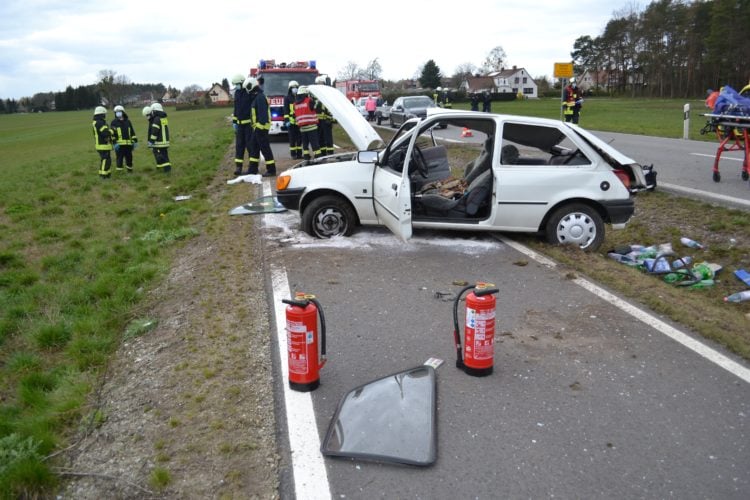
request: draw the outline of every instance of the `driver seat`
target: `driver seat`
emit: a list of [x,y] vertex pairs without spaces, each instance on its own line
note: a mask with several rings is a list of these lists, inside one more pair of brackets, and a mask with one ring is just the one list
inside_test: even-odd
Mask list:
[[481,208],[486,206],[492,192],[492,186],[493,178],[491,169],[487,169],[475,178],[469,185],[462,196],[455,199],[447,198],[438,194],[423,194],[420,199],[422,206],[430,212],[443,216],[451,216],[474,217],[478,215]]

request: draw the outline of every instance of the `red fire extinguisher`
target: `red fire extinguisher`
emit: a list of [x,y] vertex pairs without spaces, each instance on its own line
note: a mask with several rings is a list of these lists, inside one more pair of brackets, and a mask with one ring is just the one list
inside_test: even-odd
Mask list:
[[[316,299],[314,295],[297,292],[292,300],[282,299],[282,302],[288,304],[286,308],[286,319],[289,385],[291,389],[302,392],[308,392],[316,389],[320,383],[319,371],[326,363],[326,352],[325,319],[321,305]],[[320,320],[320,337],[318,333],[318,316]]]
[[[470,285],[462,289],[455,299],[453,312],[454,324],[454,337],[457,355],[456,366],[469,375],[476,376],[486,376],[491,374],[493,370],[494,354],[494,339],[496,307],[496,301],[494,294],[499,292],[495,285],[490,283],[479,282],[475,285]],[[474,290],[466,296],[464,347],[462,352],[460,330],[458,320],[458,304],[465,291]]]

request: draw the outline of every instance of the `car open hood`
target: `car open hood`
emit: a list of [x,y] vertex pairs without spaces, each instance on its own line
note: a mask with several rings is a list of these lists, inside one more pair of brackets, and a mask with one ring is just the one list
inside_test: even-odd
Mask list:
[[380,147],[384,144],[383,140],[352,103],[338,90],[332,87],[321,85],[310,85],[308,88],[315,98],[322,102],[341,126],[347,133],[356,147],[360,150],[365,150]]

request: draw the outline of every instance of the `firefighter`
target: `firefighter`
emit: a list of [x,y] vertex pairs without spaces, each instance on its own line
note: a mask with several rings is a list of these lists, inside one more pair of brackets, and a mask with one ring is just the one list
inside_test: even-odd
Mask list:
[[479,96],[477,92],[471,92],[470,97],[470,107],[471,111],[479,111]]
[[249,153],[249,174],[258,174],[259,170],[260,154],[262,153],[265,159],[266,171],[262,177],[271,177],[276,175],[276,165],[270,145],[268,135],[271,125],[271,118],[268,100],[263,91],[260,87],[257,79],[253,77],[248,77],[242,85],[249,93],[252,100],[251,109],[252,130],[253,130]]
[[442,91],[442,87],[438,86],[435,90],[433,94],[433,100],[436,106],[441,107],[440,104],[440,99]]
[[152,149],[156,163],[156,169],[168,174],[171,170],[171,164],[169,159],[168,150],[170,143],[170,135],[167,114],[165,113],[161,104],[157,102],[151,105],[151,115],[148,140],[149,147]]
[[[318,127],[318,139],[321,155],[330,155],[334,153],[333,140],[333,124],[334,118],[327,108],[322,103],[317,102]],[[315,84],[326,85],[326,77],[322,75],[316,78]]]
[[106,108],[102,106],[97,106],[94,112],[92,124],[93,133],[95,141],[95,148],[100,158],[99,174],[100,178],[105,179],[109,178],[111,174],[111,152],[113,148],[113,134],[106,122]]
[[119,105],[114,108],[115,114],[115,118],[110,125],[114,138],[114,147],[116,154],[116,171],[124,171],[124,163],[128,173],[133,173],[133,151],[137,144],[138,140],[132,124],[123,106]]
[[301,134],[294,115],[294,105],[299,86],[298,82],[294,80],[290,80],[288,84],[288,92],[284,99],[283,109],[284,117],[284,127],[288,130],[290,157],[293,159],[302,159],[302,143]]
[[575,78],[571,78],[569,83],[564,90],[563,103],[563,114],[565,118],[565,122],[571,122],[575,124],[579,123],[579,116],[583,101],[581,92],[578,88]]
[[450,95],[447,89],[444,89],[441,94],[440,99],[440,106],[447,109],[452,109],[452,102],[450,98]]
[[485,90],[482,95],[483,108],[483,112],[490,113],[491,111],[491,95],[489,91]]
[[234,176],[242,175],[245,151],[250,152],[250,148],[253,132],[251,114],[252,99],[248,90],[243,87],[245,77],[241,74],[237,74],[231,79],[234,86],[234,109],[232,117],[232,124],[235,134],[235,167]]
[[303,157],[306,161],[311,159],[309,148],[313,149],[313,157],[321,156],[321,152],[318,141],[318,119],[315,101],[310,97],[309,92],[306,86],[301,86],[298,90],[294,109],[295,113],[295,117],[301,133],[302,139],[302,145]]

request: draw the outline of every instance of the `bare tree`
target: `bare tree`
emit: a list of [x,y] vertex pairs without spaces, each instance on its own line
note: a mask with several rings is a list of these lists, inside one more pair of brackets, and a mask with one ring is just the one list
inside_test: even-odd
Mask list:
[[465,62],[457,66],[452,77],[454,87],[458,88],[462,82],[473,76],[478,70],[478,69],[474,64],[469,62]]
[[501,46],[497,46],[490,51],[482,65],[482,68],[487,72],[495,71],[499,71],[504,68],[505,64],[506,64],[507,56],[504,50]]
[[377,57],[375,59],[369,62],[367,66],[363,71],[363,79],[375,80],[379,80],[382,74],[382,68]]
[[195,84],[188,86],[184,88],[180,94],[179,99],[180,102],[195,102],[197,99],[197,94],[203,90],[199,85]]
[[345,67],[338,74],[338,79],[343,80],[347,80],[356,79],[361,71],[357,64],[353,61],[349,61]]

